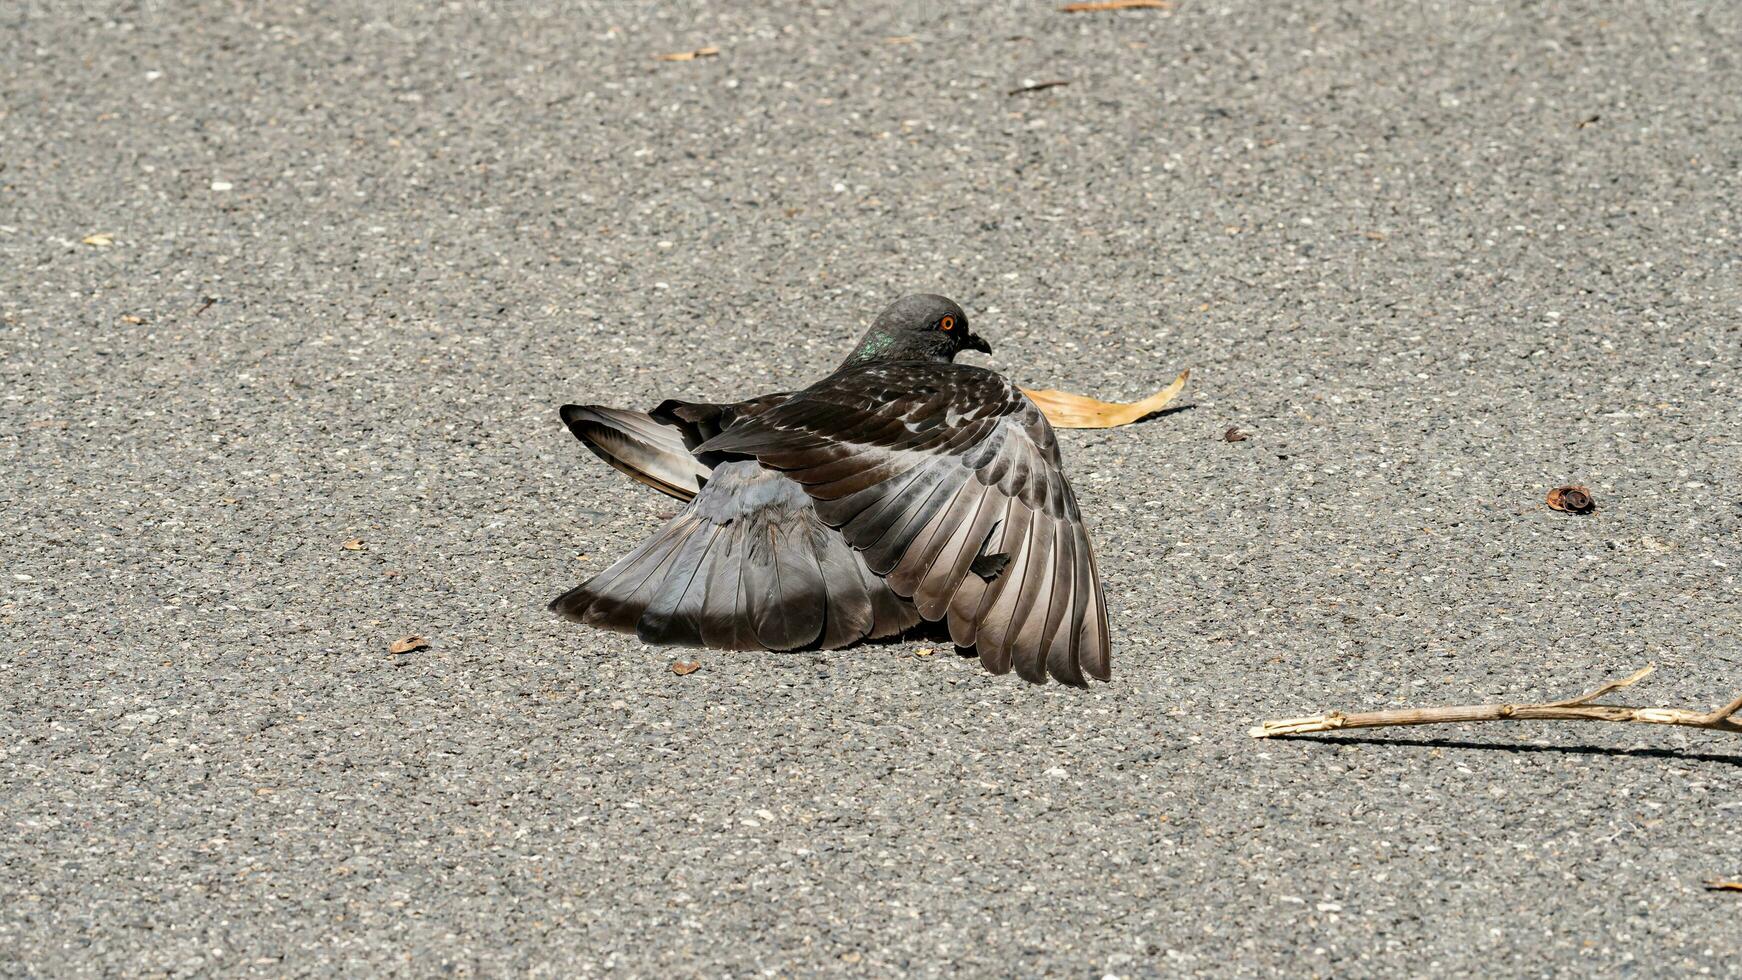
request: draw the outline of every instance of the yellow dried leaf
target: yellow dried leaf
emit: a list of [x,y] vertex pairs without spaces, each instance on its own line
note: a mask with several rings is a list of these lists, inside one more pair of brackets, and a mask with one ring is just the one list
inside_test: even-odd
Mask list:
[[356,552],[364,550],[365,544],[363,540],[359,538],[355,538],[344,541],[341,546],[344,550]]
[[113,245],[113,233],[94,233],[81,239],[81,243],[95,247],[107,247]]
[[915,651],[915,655],[919,657],[929,657],[934,655],[935,649],[926,646]]
[[677,661],[670,666],[673,673],[680,676],[684,676],[695,672],[700,669],[701,665],[700,661]]
[[404,654],[429,647],[429,642],[422,635],[409,635],[393,643],[390,647],[390,652],[394,654]]
[[1100,2],[1085,2],[1071,3],[1059,8],[1062,12],[1075,13],[1115,11],[1133,9],[1169,9],[1173,5],[1167,0],[1100,0]]
[[1185,370],[1167,387],[1140,401],[1129,403],[1107,403],[1086,396],[1053,390],[1024,390],[1024,394],[1038,406],[1052,425],[1059,428],[1109,428],[1129,424],[1163,409],[1182,392],[1189,378],[1189,370]]
[[122,321],[131,325],[140,325],[146,322],[144,318],[136,315],[127,314],[120,317]]
[[1705,887],[1709,890],[1720,891],[1742,891],[1742,881],[1709,880],[1705,883]]

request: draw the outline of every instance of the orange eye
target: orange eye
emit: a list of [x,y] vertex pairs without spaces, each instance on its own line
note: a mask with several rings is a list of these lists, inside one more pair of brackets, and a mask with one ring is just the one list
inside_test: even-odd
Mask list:
[[955,318],[951,315],[945,315],[939,322],[939,327],[941,330],[948,331],[953,329],[956,323]]

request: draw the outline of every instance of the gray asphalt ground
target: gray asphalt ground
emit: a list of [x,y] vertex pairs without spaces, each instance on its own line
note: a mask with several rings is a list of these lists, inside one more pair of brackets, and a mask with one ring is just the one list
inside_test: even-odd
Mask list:
[[[1059,975],[1720,974],[1742,971],[1742,895],[1703,890],[1706,878],[1742,876],[1742,744],[1735,736],[1646,726],[1485,725],[1273,743],[1247,738],[1253,721],[1326,709],[1564,698],[1652,661],[1660,672],[1625,700],[1706,708],[1742,690],[1741,441],[1742,6],[1730,3],[1179,3],[1173,10],[1067,15],[1048,4],[98,4],[0,0],[0,816],[0,969],[9,974]],[[1186,408],[1132,429],[1064,434],[1067,462],[1097,540],[1115,636],[1115,681],[1083,692],[993,677],[927,638],[833,653],[693,656],[591,632],[548,616],[547,600],[623,553],[674,507],[588,457],[556,420],[564,400],[630,405],[785,389],[822,375],[883,303],[916,289],[958,297],[997,352],[983,361],[1029,384],[1131,399],[1193,368]],[[1583,519],[1544,508],[1548,488],[1585,483],[1601,508]],[[414,632],[431,648],[395,657],[388,644]],[[709,44],[718,57],[656,61]]]

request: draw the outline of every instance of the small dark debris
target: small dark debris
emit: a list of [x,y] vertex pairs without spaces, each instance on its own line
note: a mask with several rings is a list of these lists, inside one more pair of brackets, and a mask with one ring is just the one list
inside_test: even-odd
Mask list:
[[1010,560],[1010,555],[1003,553],[977,556],[970,565],[970,571],[981,578],[989,581],[997,578],[1006,568]]
[[1006,96],[1014,96],[1019,94],[1036,92],[1058,87],[1066,86],[1071,83],[1067,80],[1049,80],[1015,88],[1008,91]]
[[1554,510],[1577,514],[1589,514],[1597,508],[1587,488],[1580,486],[1567,485],[1554,488],[1548,494],[1546,500],[1548,506]]
[[1235,443],[1245,441],[1250,438],[1248,434],[1238,429],[1237,427],[1231,426],[1223,433],[1223,438],[1226,442]]

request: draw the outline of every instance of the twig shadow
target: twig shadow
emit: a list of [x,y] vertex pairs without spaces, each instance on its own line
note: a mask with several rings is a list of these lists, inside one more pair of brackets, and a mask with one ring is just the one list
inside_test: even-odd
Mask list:
[[1132,421],[1129,425],[1140,425],[1169,416],[1197,409],[1196,403],[1187,403],[1187,404],[1168,406]]
[[1404,746],[1433,748],[1472,749],[1521,753],[1550,753],[1708,762],[1742,767],[1742,755],[1726,755],[1685,751],[1666,748],[1622,748],[1591,745],[1552,745],[1478,742],[1454,739],[1412,738],[1390,738],[1355,736],[1309,735],[1278,736],[1288,741],[1311,741],[1341,744]]

